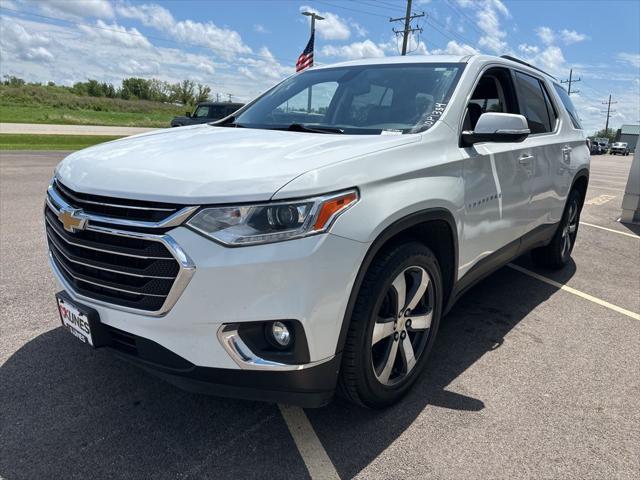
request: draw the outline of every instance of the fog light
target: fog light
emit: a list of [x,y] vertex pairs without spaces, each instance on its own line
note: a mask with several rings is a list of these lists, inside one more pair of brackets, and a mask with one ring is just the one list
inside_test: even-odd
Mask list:
[[291,334],[287,326],[283,323],[279,321],[276,321],[271,324],[271,335],[275,343],[279,346],[284,348],[289,346],[291,342]]

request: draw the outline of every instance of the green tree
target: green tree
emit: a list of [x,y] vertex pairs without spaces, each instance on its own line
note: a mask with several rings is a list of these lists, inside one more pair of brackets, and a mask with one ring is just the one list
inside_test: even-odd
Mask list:
[[208,101],[211,93],[211,89],[210,87],[206,85],[198,84],[197,89],[196,102],[203,102]]
[[5,75],[4,78],[3,84],[6,85],[14,87],[24,86],[26,82],[22,79],[18,77],[11,75]]
[[592,138],[608,138],[609,142],[613,142],[615,138],[616,134],[616,130],[614,129],[609,128],[607,132],[603,129],[596,132],[592,135]]
[[172,86],[174,99],[185,105],[194,103],[194,92],[195,86],[193,81],[189,80],[184,80]]

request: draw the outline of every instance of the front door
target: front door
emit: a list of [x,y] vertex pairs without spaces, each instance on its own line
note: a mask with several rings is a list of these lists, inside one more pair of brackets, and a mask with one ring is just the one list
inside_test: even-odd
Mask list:
[[[528,222],[528,208],[531,196],[530,171],[531,150],[521,143],[494,143],[488,142],[461,149],[466,157],[463,169],[463,176],[465,187],[465,198],[463,236],[464,248],[461,248],[459,278],[488,257],[493,256],[496,260],[516,253],[519,246],[518,240],[525,232]],[[478,82],[467,108],[463,129],[473,129],[480,115],[487,112],[520,113],[510,71],[504,68],[493,68],[486,71]]]

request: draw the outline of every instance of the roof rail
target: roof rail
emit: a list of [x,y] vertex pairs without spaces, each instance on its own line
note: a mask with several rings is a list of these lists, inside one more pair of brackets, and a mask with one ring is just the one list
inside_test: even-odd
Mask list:
[[541,69],[524,61],[512,56],[508,55],[503,55],[500,57],[517,63],[519,63],[525,65],[546,75],[552,78],[557,81],[555,77]]

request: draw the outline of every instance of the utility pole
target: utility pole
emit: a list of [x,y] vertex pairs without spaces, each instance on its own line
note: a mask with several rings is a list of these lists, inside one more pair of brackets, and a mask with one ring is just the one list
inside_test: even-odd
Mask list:
[[[311,17],[310,37],[315,35],[315,22],[316,20],[320,21],[326,19],[314,12],[305,11],[300,14]],[[307,113],[311,113],[312,95],[312,86],[308,86],[308,98]],[[315,43],[314,45],[314,51],[315,49]]]
[[570,73],[569,78],[568,80],[562,80],[561,83],[566,84],[564,83],[568,83],[568,95],[571,95],[571,93],[579,93],[579,90],[573,90],[571,89],[572,83],[576,83],[581,81],[581,78],[575,79],[573,79],[572,74],[572,69],[570,69]]
[[612,102],[612,97],[610,94],[609,97],[608,101],[602,102],[603,105],[607,105],[606,119],[605,134],[608,134],[608,130],[609,120],[612,113],[616,113],[615,111],[611,111],[611,105],[619,102],[615,101],[617,102]]
[[228,102],[230,103],[232,102],[232,98],[233,94],[229,93],[227,93],[228,98]]
[[406,55],[409,36],[412,32],[417,31],[423,32],[423,29],[419,27],[415,28],[411,28],[411,21],[416,18],[423,17],[426,15],[423,11],[421,14],[412,14],[411,12],[412,0],[407,0],[406,13],[404,17],[394,18],[390,18],[389,21],[390,22],[404,21],[404,26],[403,30],[397,30],[393,29],[393,31],[396,35],[400,34],[403,36],[402,55]]

